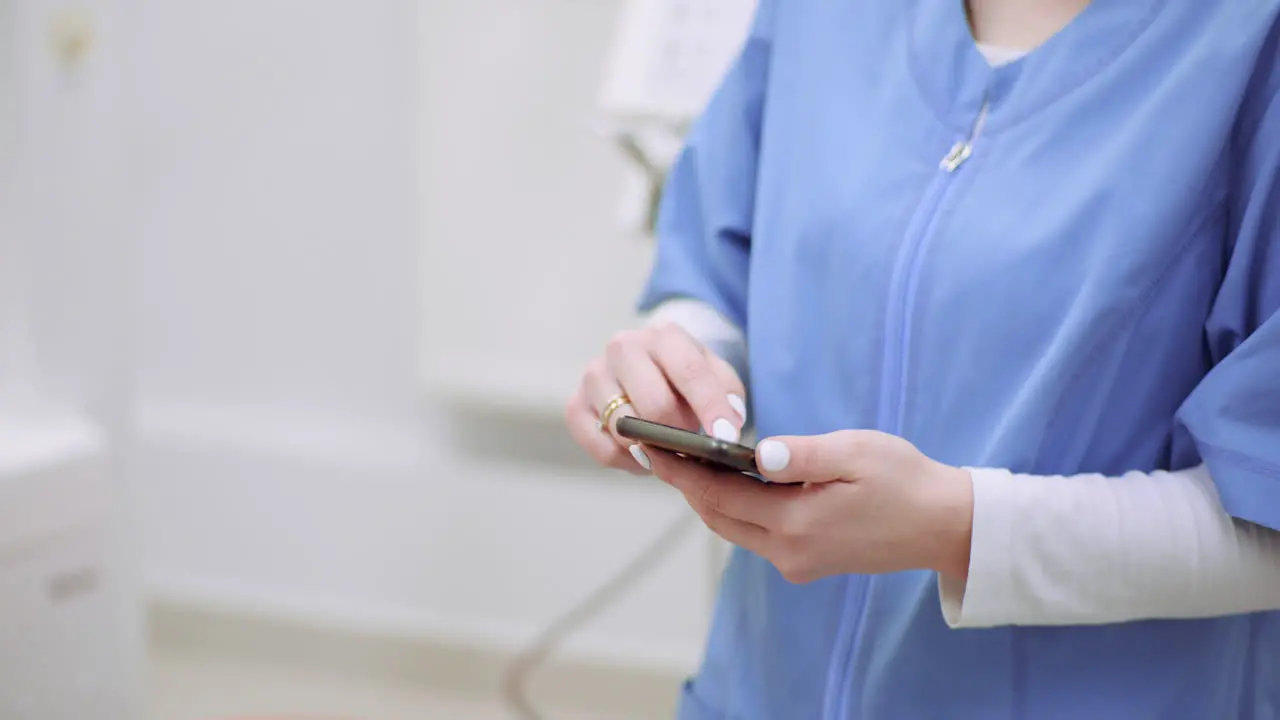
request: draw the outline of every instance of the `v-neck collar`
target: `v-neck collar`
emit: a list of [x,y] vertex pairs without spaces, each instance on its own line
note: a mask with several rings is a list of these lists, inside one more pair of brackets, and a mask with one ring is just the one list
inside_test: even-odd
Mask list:
[[993,68],[977,48],[968,23],[963,0],[913,0],[908,53],[913,73],[925,98],[942,122],[961,131],[967,130],[985,101],[990,109],[984,132],[993,133],[1019,122],[1079,87],[1122,53],[1148,27],[1163,4],[1160,0],[1094,0],[1060,31],[1018,60]]

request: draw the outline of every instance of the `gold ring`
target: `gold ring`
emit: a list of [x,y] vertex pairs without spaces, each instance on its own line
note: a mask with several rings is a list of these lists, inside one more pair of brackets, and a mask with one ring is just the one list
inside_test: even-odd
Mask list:
[[612,415],[620,408],[630,404],[630,400],[624,393],[612,399],[604,408],[601,412],[598,426],[601,431],[608,429]]

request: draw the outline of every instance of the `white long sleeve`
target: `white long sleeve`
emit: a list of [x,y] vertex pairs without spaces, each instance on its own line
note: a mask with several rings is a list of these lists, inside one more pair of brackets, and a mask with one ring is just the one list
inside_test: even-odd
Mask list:
[[940,578],[943,614],[950,627],[967,628],[1006,625],[1062,625],[1103,624],[1135,620],[1210,617],[1280,608],[1280,532],[1233,520],[1221,506],[1209,470],[1203,465],[1176,472],[1133,472],[1115,478],[1091,473],[1069,477],[1024,475],[993,469],[971,469],[975,500],[969,577],[965,583]]

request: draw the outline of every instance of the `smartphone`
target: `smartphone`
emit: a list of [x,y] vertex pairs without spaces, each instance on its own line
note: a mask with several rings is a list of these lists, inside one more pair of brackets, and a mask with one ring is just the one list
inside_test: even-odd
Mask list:
[[668,451],[687,458],[707,464],[722,470],[746,474],[761,480],[756,463],[754,447],[723,441],[710,436],[644,420],[630,416],[624,416],[616,421],[616,428],[619,435],[642,444]]

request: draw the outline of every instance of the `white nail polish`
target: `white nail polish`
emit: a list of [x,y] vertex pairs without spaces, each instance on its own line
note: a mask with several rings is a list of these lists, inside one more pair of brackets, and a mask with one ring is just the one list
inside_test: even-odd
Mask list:
[[651,461],[647,455],[639,444],[632,444],[629,448],[630,453],[636,462],[647,471],[651,471]]
[[737,443],[740,438],[740,430],[726,419],[721,418],[713,422],[712,429],[712,435],[716,438],[723,441]]
[[740,395],[734,394],[729,394],[727,397],[727,401],[731,407],[732,407],[742,420],[745,420],[747,416],[747,408],[744,400]]
[[761,442],[757,448],[757,458],[761,469],[770,472],[777,472],[785,469],[790,460],[790,450],[783,442],[771,439]]

